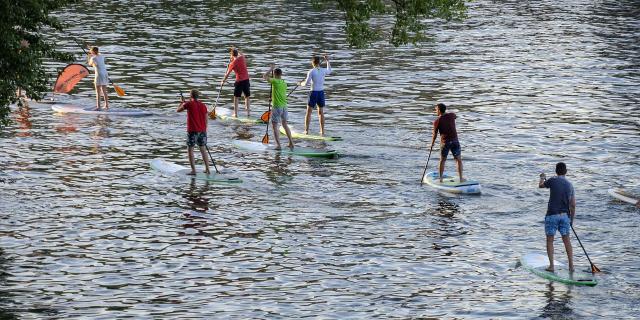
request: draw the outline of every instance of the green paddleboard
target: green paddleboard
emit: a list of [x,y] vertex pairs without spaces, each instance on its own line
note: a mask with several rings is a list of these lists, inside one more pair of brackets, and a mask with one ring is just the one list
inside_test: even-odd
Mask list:
[[545,279],[571,285],[582,286],[596,286],[598,283],[592,274],[578,271],[573,272],[569,272],[567,267],[563,264],[554,260],[554,272],[544,270],[549,266],[549,260],[546,254],[532,253],[528,253],[520,258],[520,262],[524,268],[538,276]]

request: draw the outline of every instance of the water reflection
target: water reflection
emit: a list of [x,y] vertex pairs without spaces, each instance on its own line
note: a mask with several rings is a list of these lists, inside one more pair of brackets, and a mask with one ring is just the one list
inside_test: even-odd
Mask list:
[[572,319],[576,317],[573,310],[570,306],[572,297],[571,292],[573,286],[567,286],[561,285],[562,288],[566,288],[568,290],[557,291],[553,282],[549,282],[547,285],[548,290],[544,293],[547,300],[546,304],[543,308],[540,317],[546,319]]

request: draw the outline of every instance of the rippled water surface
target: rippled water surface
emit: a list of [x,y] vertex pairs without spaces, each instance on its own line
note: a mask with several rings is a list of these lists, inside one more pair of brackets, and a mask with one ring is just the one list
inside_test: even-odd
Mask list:
[[[88,1],[58,14],[69,26],[66,32],[53,35],[63,50],[80,54],[72,39],[98,44],[107,57],[111,77],[128,92],[123,99],[112,94],[113,106],[151,110],[154,116],[137,118],[53,114],[48,104],[32,103],[29,108],[13,109],[14,124],[0,135],[0,318],[252,318],[458,318],[640,318],[639,210],[611,199],[605,191],[612,187],[638,188],[640,152],[640,7],[637,1],[478,1],[471,4],[467,21],[445,24],[434,22],[428,35],[435,40],[416,47],[393,48],[381,43],[363,51],[346,47],[339,11],[313,11],[308,3],[298,1],[250,2],[230,6],[195,0],[189,3],[123,0],[102,2]],[[179,90],[201,89],[208,104],[214,101],[230,44],[239,46],[249,57],[255,114],[266,110],[268,87],[259,78],[271,62],[279,63],[290,83],[303,79],[312,52],[329,52],[335,72],[327,80],[327,130],[346,139],[342,143],[298,142],[306,146],[337,149],[341,156],[335,160],[319,160],[240,151],[231,144],[232,139],[261,140],[265,127],[209,123],[209,146],[219,164],[245,180],[240,186],[225,186],[164,176],[150,169],[149,160],[159,158],[185,165],[185,115],[174,113]],[[603,270],[594,289],[547,282],[516,266],[517,258],[527,251],[544,252],[543,218],[548,192],[536,188],[538,172],[552,173],[556,161],[565,161],[578,198],[576,229],[595,264]],[[427,157],[433,103],[446,102],[456,114],[467,176],[481,180],[485,192],[481,196],[463,197],[441,194],[418,183]],[[299,89],[290,98],[290,122],[301,129],[306,93]],[[74,98],[92,104],[91,80],[84,80]],[[581,249],[573,243],[579,269],[590,267]],[[228,86],[222,90],[221,105],[229,107],[232,93]],[[560,242],[556,241],[557,259],[566,261]],[[429,166],[434,170],[437,159],[434,153]],[[52,74],[62,64],[50,63]],[[311,130],[318,132],[315,114]]]

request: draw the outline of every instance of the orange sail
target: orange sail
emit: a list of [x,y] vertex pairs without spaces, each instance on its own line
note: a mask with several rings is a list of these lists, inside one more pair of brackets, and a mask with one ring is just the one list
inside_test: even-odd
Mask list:
[[54,92],[59,93],[67,93],[73,89],[78,82],[89,74],[89,70],[83,65],[79,64],[69,64],[60,72],[54,86]]

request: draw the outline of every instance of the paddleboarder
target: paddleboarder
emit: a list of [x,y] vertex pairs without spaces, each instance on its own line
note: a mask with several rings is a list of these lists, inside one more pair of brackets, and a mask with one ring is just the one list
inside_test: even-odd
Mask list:
[[298,83],[299,86],[307,86],[305,85],[311,81],[310,90],[305,118],[305,123],[304,134],[308,134],[309,127],[312,110],[317,106],[320,126],[320,135],[323,136],[325,131],[324,126],[325,122],[324,115],[325,100],[324,85],[325,76],[331,73],[332,70],[329,61],[327,54],[323,56],[326,63],[326,68],[320,68],[320,57],[313,55],[311,63],[313,68],[308,71],[306,78]]
[[560,232],[565,248],[568,257],[569,271],[574,272],[572,248],[569,233],[574,220],[576,203],[575,194],[573,186],[566,178],[567,168],[565,163],[560,162],[556,164],[555,172],[557,176],[547,179],[544,173],[540,173],[539,188],[546,188],[550,189],[550,195],[545,220],[546,246],[547,253],[550,263],[547,271],[554,271],[554,262],[553,258],[554,252],[554,237],[557,231]]
[[461,148],[458,139],[455,122],[456,114],[451,112],[447,113],[446,110],[447,106],[443,103],[438,103],[435,107],[435,111],[438,115],[433,124],[432,142],[431,145],[432,148],[439,132],[441,139],[439,169],[439,177],[440,183],[442,183],[445,163],[450,150],[456,162],[460,182],[464,182],[463,175],[463,166],[461,156]]
[[233,113],[233,117],[237,117],[238,111],[238,101],[244,93],[245,101],[245,108],[248,116],[250,116],[250,80],[247,68],[246,56],[240,52],[237,48],[233,47],[230,50],[230,62],[223,79],[219,85],[222,87],[232,71],[235,73],[234,92],[234,97],[233,102],[234,106]]
[[[288,118],[287,101],[287,84],[282,78],[282,70],[278,68],[274,70],[275,66],[271,64],[270,69],[263,75],[263,79],[270,83],[272,90],[272,108],[270,117],[276,143],[276,149],[280,151],[281,147],[279,136],[279,123],[281,122],[284,129],[289,140],[288,148],[293,149],[294,147],[290,129],[287,122]],[[270,77],[272,72],[274,77]]]
[[109,78],[105,62],[104,56],[99,53],[99,49],[96,45],[90,48],[89,54],[88,65],[94,67],[95,76],[94,81],[95,88],[96,92],[96,106],[95,110],[100,110],[100,96],[102,96],[105,102],[105,107],[108,111],[109,105],[107,85],[109,84]]
[[208,114],[206,105],[199,100],[200,93],[194,89],[190,91],[190,100],[186,101],[181,95],[181,102],[177,110],[177,112],[187,111],[187,135],[188,157],[191,169],[190,175],[196,175],[193,151],[195,145],[198,145],[205,164],[205,173],[209,174],[210,172],[208,159],[206,155],[207,131],[207,114]]

